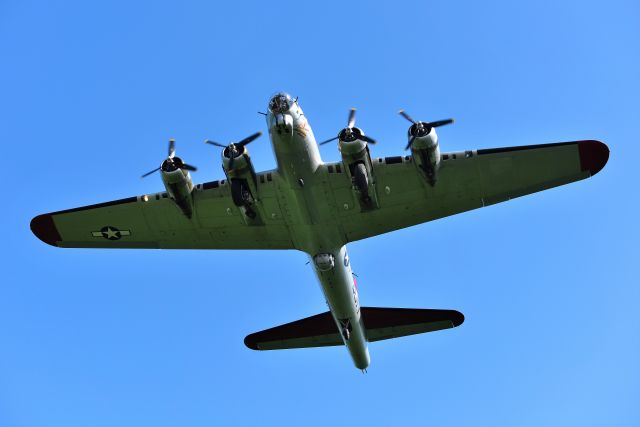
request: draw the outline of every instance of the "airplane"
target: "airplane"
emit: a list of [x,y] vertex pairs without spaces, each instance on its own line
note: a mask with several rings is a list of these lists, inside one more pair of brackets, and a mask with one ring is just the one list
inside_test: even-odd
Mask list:
[[[368,148],[377,142],[357,127],[355,109],[349,112],[347,124],[335,137],[318,144],[298,101],[283,91],[270,97],[265,117],[278,168],[262,172],[255,172],[247,146],[260,136],[259,132],[239,141],[225,144],[207,140],[209,144],[220,148],[225,179],[194,185],[189,172],[197,169],[176,156],[175,141],[170,140],[168,155],[159,166],[142,177],[159,171],[166,191],[38,215],[30,222],[31,231],[44,243],[61,248],[194,249],[295,249],[306,253],[320,283],[329,311],[248,335],[243,342],[252,350],[268,350],[345,345],[356,367],[365,372],[371,362],[367,343],[456,327],[463,323],[464,315],[456,310],[362,307],[346,247],[348,243],[490,205],[587,178],[597,174],[608,162],[609,148],[601,141],[587,140],[440,153],[436,128],[453,123],[453,119],[428,122],[415,120],[404,111],[399,112],[410,124],[405,148],[411,155],[374,158]],[[318,147],[336,140],[342,161],[323,163]]]

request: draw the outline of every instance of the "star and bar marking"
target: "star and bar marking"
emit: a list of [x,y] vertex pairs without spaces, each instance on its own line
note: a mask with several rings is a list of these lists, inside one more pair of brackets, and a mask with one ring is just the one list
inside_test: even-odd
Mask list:
[[106,226],[97,231],[93,231],[92,234],[93,237],[102,237],[109,240],[118,240],[124,236],[130,236],[131,234],[130,230],[120,230],[113,226]]

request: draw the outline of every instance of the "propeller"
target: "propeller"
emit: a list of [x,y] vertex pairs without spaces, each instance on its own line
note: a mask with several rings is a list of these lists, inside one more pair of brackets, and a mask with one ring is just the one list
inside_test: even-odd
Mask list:
[[349,113],[347,126],[335,137],[324,141],[318,144],[320,146],[324,145],[337,139],[340,139],[344,141],[353,141],[357,139],[363,140],[371,144],[376,144],[376,140],[365,135],[357,128],[355,128],[356,116],[356,109],[352,107]]
[[399,114],[414,125],[411,128],[411,136],[405,150],[408,150],[412,145],[414,141],[417,137],[421,137],[426,135],[434,128],[454,123],[454,119],[447,119],[431,122],[417,122],[407,113],[403,110],[399,110]]
[[243,152],[243,148],[250,143],[262,135],[262,132],[257,132],[253,134],[236,143],[232,142],[227,145],[221,144],[217,142],[206,139],[205,143],[226,149],[229,158],[229,162],[228,166],[231,171],[236,157],[237,157]]
[[170,172],[178,169],[182,169],[190,171],[195,171],[198,169],[196,167],[185,163],[180,158],[175,156],[175,140],[170,138],[168,146],[168,156],[166,160],[161,164],[161,166],[151,171],[144,174],[141,178],[144,178],[158,171],[163,170]]

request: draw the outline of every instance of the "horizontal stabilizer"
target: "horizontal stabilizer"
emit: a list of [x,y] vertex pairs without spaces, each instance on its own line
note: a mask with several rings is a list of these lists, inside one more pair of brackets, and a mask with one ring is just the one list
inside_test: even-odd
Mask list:
[[[456,327],[463,323],[464,317],[460,312],[453,310],[390,308],[362,307],[361,311],[363,323],[365,327],[368,341],[376,341]],[[330,311],[320,314],[299,320],[249,335],[244,340],[246,346],[255,350],[269,350],[343,345],[343,342]]]

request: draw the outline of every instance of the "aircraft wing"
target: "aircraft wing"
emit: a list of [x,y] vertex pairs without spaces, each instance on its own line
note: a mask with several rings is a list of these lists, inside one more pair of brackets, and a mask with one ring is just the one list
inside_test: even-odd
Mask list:
[[[192,193],[194,201],[194,216],[189,220],[165,193],[160,193],[134,197],[40,215],[31,220],[31,229],[40,240],[51,245],[61,247],[94,248],[220,249],[292,249],[293,245],[288,230],[280,216],[251,224],[247,224],[239,210],[233,203],[227,181],[214,181],[197,185]],[[270,181],[260,185],[261,197],[264,204],[268,204],[273,211],[279,209],[275,200],[275,185]]]
[[379,208],[366,211],[360,209],[351,189],[351,185],[346,174],[328,173],[335,198],[335,217],[346,242],[355,241],[474,209],[479,208],[587,178],[599,172],[608,160],[609,151],[606,145],[598,141],[575,141],[561,143],[476,150],[443,154],[435,186],[430,186],[417,170],[410,157],[392,157],[372,159]]

